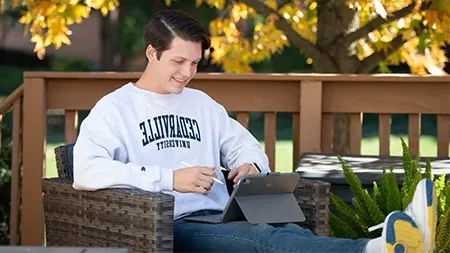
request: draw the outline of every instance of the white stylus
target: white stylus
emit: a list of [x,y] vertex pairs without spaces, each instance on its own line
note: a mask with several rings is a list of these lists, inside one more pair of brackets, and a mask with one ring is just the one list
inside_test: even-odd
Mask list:
[[[211,178],[218,183],[222,184],[223,186],[223,182],[222,182],[218,179],[214,177]],[[192,167],[193,166],[183,161],[181,163],[186,166],[188,167]]]

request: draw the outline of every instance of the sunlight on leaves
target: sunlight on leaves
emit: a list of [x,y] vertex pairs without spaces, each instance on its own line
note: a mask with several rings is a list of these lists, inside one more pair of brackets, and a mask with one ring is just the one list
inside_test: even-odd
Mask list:
[[[390,54],[378,65],[381,72],[390,72],[389,67],[405,63],[409,65],[412,72],[419,74],[442,74],[447,58],[444,51],[445,43],[450,43],[450,0],[345,0],[346,6],[356,12],[360,28],[376,18],[392,18],[395,12],[413,4],[412,12],[405,16],[384,24],[378,28],[352,43],[357,59],[362,61],[376,52],[384,52]],[[279,19],[284,19],[298,35],[316,45],[318,26],[318,4],[316,0],[292,1],[260,0],[273,14],[262,16],[244,1],[206,0],[193,0],[192,5],[196,7],[205,6],[217,9],[218,16],[209,23],[213,49],[211,55],[213,63],[221,65],[226,72],[253,72],[252,65],[269,59],[291,45],[284,31],[277,28],[276,24]],[[8,9],[22,9],[19,22],[23,24],[26,32],[31,34],[30,38],[35,45],[34,50],[41,59],[49,45],[58,48],[70,44],[70,25],[80,23],[90,15],[93,9],[105,16],[119,6],[119,0],[0,0],[0,8],[3,12]],[[400,34],[405,42],[399,47],[394,47],[391,41]],[[164,0],[165,5],[170,6],[174,1]],[[308,58],[308,64],[316,59]]]
[[31,37],[30,41],[34,43],[34,51],[41,60],[45,55],[47,47],[53,45],[55,49],[59,49],[63,45],[72,45],[69,37],[73,32],[69,29],[69,25],[78,24],[89,17],[92,9],[98,10],[105,17],[109,12],[115,10],[119,4],[119,0],[39,0],[41,1],[28,0],[20,1],[16,0],[11,2],[11,8],[15,8],[20,5],[24,8],[18,21],[25,25],[25,34],[30,33]]

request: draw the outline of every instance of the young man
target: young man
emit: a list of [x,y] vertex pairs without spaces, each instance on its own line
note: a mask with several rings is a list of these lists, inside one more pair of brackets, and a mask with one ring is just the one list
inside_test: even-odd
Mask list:
[[202,52],[210,47],[209,37],[204,29],[192,18],[181,12],[170,10],[156,13],[145,28],[144,37],[147,47],[145,52],[148,59],[148,65],[137,83],[128,83],[100,99],[82,123],[74,151],[74,189],[93,190],[112,187],[137,187],[147,191],[164,192],[175,196],[174,246],[176,251],[213,252],[393,252],[432,252],[436,219],[436,197],[432,182],[428,180],[420,181],[411,204],[405,212],[393,212],[385,220],[381,237],[373,240],[365,239],[353,240],[314,236],[310,231],[293,224],[273,226],[266,224],[253,225],[247,222],[231,222],[223,224],[209,224],[185,221],[182,217],[222,211],[229,197],[226,186],[215,182],[212,178],[225,182],[220,166],[231,169],[228,178],[236,183],[242,175],[269,172],[268,159],[255,138],[236,121],[228,117],[226,109],[201,91],[185,87],[196,72],[198,63],[202,57]]

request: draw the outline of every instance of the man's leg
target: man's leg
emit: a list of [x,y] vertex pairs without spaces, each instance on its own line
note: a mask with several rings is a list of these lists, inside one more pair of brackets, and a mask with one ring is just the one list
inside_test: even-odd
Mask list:
[[280,252],[337,252],[341,253],[350,252],[354,253],[363,252],[366,244],[370,240],[364,239],[355,240],[315,236],[311,231],[294,224],[275,226],[264,224],[260,224],[254,225],[247,222],[231,222],[223,224],[211,224],[192,222],[181,220],[176,220],[174,226],[175,252]]

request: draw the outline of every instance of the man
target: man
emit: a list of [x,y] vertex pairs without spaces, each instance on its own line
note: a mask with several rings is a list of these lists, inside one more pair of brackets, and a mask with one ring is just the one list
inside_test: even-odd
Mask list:
[[226,182],[219,166],[232,169],[227,178],[235,183],[245,174],[265,173],[270,171],[267,157],[254,137],[236,121],[228,117],[225,108],[201,91],[185,87],[196,72],[198,63],[202,57],[202,52],[210,47],[209,37],[204,29],[192,18],[181,12],[170,10],[156,13],[145,27],[144,37],[147,47],[145,53],[149,63],[137,83],[128,83],[100,99],[82,123],[74,151],[74,189],[93,190],[112,187],[137,187],[148,191],[169,193],[175,196],[174,246],[176,251],[211,252],[250,252],[254,251],[267,252],[431,252],[434,245],[434,235],[436,219],[436,196],[431,180],[421,180],[411,204],[405,212],[392,212],[382,225],[383,231],[381,238],[353,240],[314,236],[311,232],[294,224],[274,225],[263,224],[253,225],[246,222],[231,222],[223,224],[209,224],[185,221],[183,217],[222,211],[229,197],[226,186],[215,182],[213,178]]

